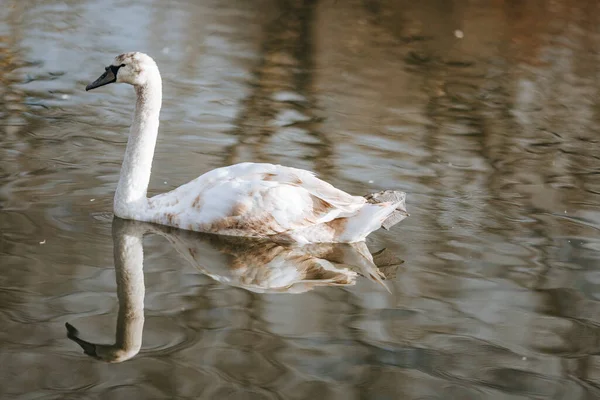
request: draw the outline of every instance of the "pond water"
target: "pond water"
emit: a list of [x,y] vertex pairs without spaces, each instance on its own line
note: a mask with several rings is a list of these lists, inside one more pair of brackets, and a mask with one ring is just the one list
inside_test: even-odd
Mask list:
[[[40,1],[2,0],[0,20],[0,398],[39,399],[197,399],[600,399],[600,25],[600,4],[595,1],[554,1],[256,0],[46,0]],[[164,103],[150,189],[151,195],[172,189],[213,168],[243,161],[263,161],[310,169],[342,190],[361,195],[387,188],[407,191],[410,217],[389,231],[374,232],[366,242],[371,253],[384,250],[393,260],[382,267],[390,293],[364,267],[355,275],[338,271],[317,274],[315,284],[300,283],[291,293],[260,290],[264,270],[237,270],[240,258],[265,255],[262,249],[115,220],[110,213],[134,103],[134,93],[127,85],[113,85],[87,93],[83,90],[117,54],[142,50],[155,58],[163,75]],[[177,250],[183,242],[199,246],[195,258],[185,257]],[[115,250],[131,239],[130,254],[121,258]],[[310,256],[318,262],[327,257],[315,250]],[[70,341],[64,323],[73,325]]]

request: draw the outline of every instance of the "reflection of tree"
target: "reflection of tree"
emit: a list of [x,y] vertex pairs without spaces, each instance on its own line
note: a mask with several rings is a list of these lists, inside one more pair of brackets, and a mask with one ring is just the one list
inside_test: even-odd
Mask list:
[[[39,157],[46,143],[32,134],[45,127],[53,120],[59,120],[61,116],[58,107],[49,106],[46,101],[55,99],[57,95],[53,90],[48,90],[47,86],[40,90],[35,83],[55,80],[64,73],[60,71],[49,72],[42,69],[43,62],[31,60],[42,58],[53,52],[32,55],[25,42],[46,29],[54,33],[61,30],[62,23],[74,27],[79,21],[79,9],[69,1],[65,1],[68,11],[60,13],[61,18],[58,22],[45,13],[37,14],[35,7],[29,8],[24,1],[9,0],[7,4],[3,4],[0,20],[8,28],[5,34],[0,36],[0,124],[7,135],[4,142],[5,148],[14,144],[19,145],[26,143]],[[23,165],[18,166],[21,171],[34,168],[26,164],[34,157],[23,157]],[[62,138],[55,134],[49,141],[60,142]]]
[[[315,163],[314,169],[325,178],[333,172],[331,168],[332,143],[319,129],[319,118],[316,112],[315,98],[312,92],[313,48],[313,37],[312,26],[315,2],[311,0],[282,0],[277,2],[276,17],[271,20],[264,29],[262,46],[260,52],[261,59],[255,71],[250,96],[242,102],[242,109],[235,122],[236,128],[232,133],[240,138],[228,151],[227,163],[242,161],[275,161],[285,163],[289,145],[284,143],[270,149],[265,148],[285,127],[292,126],[299,129],[295,135],[309,134],[315,141],[303,142],[310,153],[303,157]],[[291,119],[285,121],[280,120],[286,110]],[[272,153],[279,150],[277,156]]]
[[26,109],[24,103],[26,94],[14,84],[21,82],[22,78],[18,74],[16,70],[24,65],[19,49],[21,37],[21,26],[20,19],[24,10],[24,3],[19,1],[9,1],[9,3],[4,5],[5,9],[1,15],[5,14],[4,22],[9,28],[10,33],[4,36],[0,35],[0,122],[6,135],[15,135],[25,125],[21,115]]
[[[400,126],[396,139],[405,146],[422,150],[421,157],[407,155],[407,164],[436,172],[400,179],[412,179],[413,189],[428,188],[428,196],[420,196],[413,218],[419,219],[419,242],[409,250],[432,255],[420,269],[403,271],[402,280],[396,283],[416,292],[414,297],[403,297],[389,307],[399,313],[431,315],[431,325],[398,316],[401,322],[387,321],[391,352],[372,350],[373,357],[389,362],[389,380],[372,371],[356,380],[376,383],[371,388],[375,394],[401,374],[391,366],[418,369],[437,379],[442,377],[429,362],[440,361],[451,375],[446,379],[476,390],[478,382],[464,382],[434,348],[428,351],[394,345],[399,338],[428,347],[443,336],[468,335],[464,342],[499,362],[503,357],[500,342],[533,349],[543,359],[557,361],[551,356],[553,345],[540,338],[545,335],[566,342],[560,351],[577,354],[596,351],[597,344],[569,345],[571,338],[598,332],[587,323],[569,323],[569,318],[585,318],[581,299],[569,294],[572,284],[563,280],[578,276],[567,268],[591,268],[593,257],[581,257],[581,244],[567,244],[567,238],[591,237],[595,219],[571,218],[571,210],[590,210],[589,189],[594,187],[593,177],[597,172],[597,100],[597,3],[566,1],[552,3],[499,1],[484,6],[465,2],[395,2],[368,0],[337,4],[338,24],[328,30],[330,64],[353,66],[354,82],[364,82],[374,77],[367,72],[378,69],[381,78],[368,84],[370,89],[383,82],[387,84],[375,95],[355,88],[333,75],[327,77],[344,95],[335,99],[339,109],[368,110],[373,103],[378,108],[364,115],[377,116],[382,128]],[[355,334],[357,342],[368,345],[380,341],[380,332],[366,328],[370,321],[357,306],[352,324],[366,327]],[[409,115],[399,117],[388,110],[410,110],[413,101],[425,123],[415,127]],[[510,391],[515,390],[499,376],[481,376],[485,383]],[[408,98],[400,98],[393,85],[403,78],[400,68],[411,75],[404,85]],[[486,291],[474,288],[472,278],[489,280]],[[488,321],[511,329],[487,332]],[[339,130],[351,130],[352,124],[341,120]],[[411,368],[404,361],[409,357],[418,358]],[[536,385],[524,372],[524,385]],[[461,29],[465,36],[459,40],[453,31]],[[475,366],[468,375],[478,376]],[[413,385],[397,385],[409,391]],[[550,291],[546,287],[568,287]],[[547,393],[560,390],[558,384]]]
[[[554,3],[553,7],[540,9],[527,4],[505,3],[504,8],[508,28],[506,33],[512,44],[505,52],[505,65],[493,75],[498,87],[486,92],[490,102],[495,108],[488,107],[490,128],[494,130],[490,140],[490,156],[497,168],[490,181],[496,195],[505,205],[501,210],[511,219],[505,224],[510,241],[516,231],[519,237],[530,238],[530,249],[535,255],[536,264],[529,267],[527,286],[546,286],[547,274],[567,260],[558,251],[567,241],[557,247],[557,238],[584,235],[587,229],[578,224],[566,224],[563,219],[550,216],[571,212],[574,204],[584,203],[587,196],[585,188],[586,174],[594,158],[590,147],[584,144],[594,141],[592,132],[597,128],[596,106],[597,80],[595,76],[595,57],[589,58],[589,35],[579,28],[598,22],[596,14],[583,11],[590,6],[565,1]],[[535,218],[534,224],[514,223],[523,219],[523,213]]]

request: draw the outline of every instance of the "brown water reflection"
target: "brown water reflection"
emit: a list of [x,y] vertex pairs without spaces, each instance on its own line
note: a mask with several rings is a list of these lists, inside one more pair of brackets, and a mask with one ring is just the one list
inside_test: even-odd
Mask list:
[[[104,0],[36,1],[4,0],[0,9],[0,359],[0,398],[166,398],[515,399],[530,398],[591,399],[600,397],[599,329],[600,179],[598,129],[599,3],[592,1],[411,1],[357,0],[155,1]],[[121,365],[100,363],[83,355],[65,336],[65,321],[77,326],[85,340],[104,343],[114,334],[117,305],[110,211],[134,95],[123,86],[86,96],[83,87],[115,54],[132,50],[146,51],[158,61],[164,80],[164,111],[151,184],[154,193],[173,188],[210,169],[238,161],[270,161],[315,170],[338,187],[358,195],[390,187],[408,192],[411,217],[389,232],[377,232],[367,243],[371,249],[386,248],[406,261],[387,284],[392,294],[364,278],[351,287],[323,287],[299,295],[259,294],[219,283],[187,264],[168,241],[151,234],[144,244],[145,320],[140,354]]]

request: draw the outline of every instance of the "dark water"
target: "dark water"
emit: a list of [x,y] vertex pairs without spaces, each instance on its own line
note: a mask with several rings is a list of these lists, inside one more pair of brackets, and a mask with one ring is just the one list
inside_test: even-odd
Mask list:
[[[600,399],[600,67],[600,4],[595,1],[545,1],[263,0],[193,1],[69,0],[2,0],[0,16],[0,399],[134,399],[157,398],[266,399]],[[376,232],[366,242],[373,253],[384,248],[404,261],[386,281],[391,294],[374,281],[358,276],[354,286],[314,287],[302,294],[260,293],[246,288],[261,281],[262,269],[247,272],[235,270],[236,247],[199,239],[198,265],[180,255],[175,244],[191,238],[148,232],[144,240],[143,280],[140,287],[141,258],[114,259],[113,248],[140,235],[137,224],[113,225],[111,208],[134,100],[131,88],[118,84],[87,94],[83,89],[117,54],[134,49],[154,56],[164,77],[164,107],[151,184],[151,194],[171,189],[213,168],[241,161],[270,161],[314,170],[336,186],[359,195],[390,187],[407,191],[410,217],[390,232]],[[83,340],[105,344],[141,340],[141,351],[126,362],[109,364],[88,356],[66,336],[65,321],[74,324]],[[139,291],[128,298],[122,281]]]

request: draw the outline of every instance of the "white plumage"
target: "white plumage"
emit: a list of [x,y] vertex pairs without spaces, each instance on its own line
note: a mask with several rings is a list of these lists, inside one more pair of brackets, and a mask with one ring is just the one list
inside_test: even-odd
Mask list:
[[114,212],[118,217],[156,223],[189,230],[226,235],[268,238],[278,241],[299,243],[340,242],[362,242],[369,233],[380,228],[385,220],[394,215],[396,223],[407,215],[404,205],[405,194],[397,191],[394,200],[377,203],[369,202],[363,197],[350,195],[317,178],[312,172],[278,165],[259,163],[243,163],[213,170],[174,190],[148,199],[146,196],[159,123],[159,116],[162,99],[162,85],[159,71],[154,61],[147,55],[140,53],[126,53],[116,57],[114,62],[98,80],[87,86],[88,90],[113,82],[122,82],[134,85],[137,95],[136,109],[114,203]]

